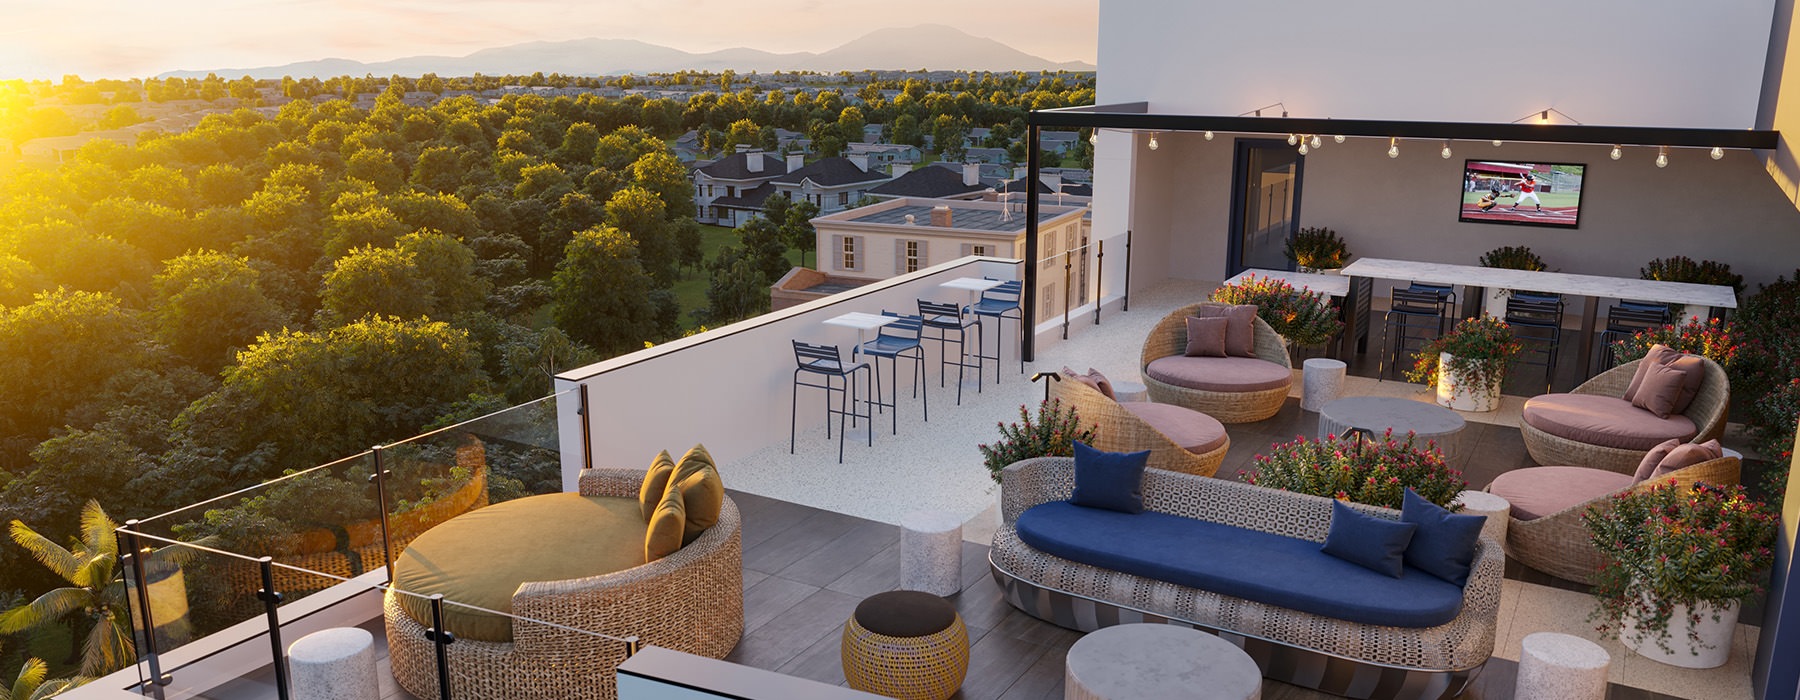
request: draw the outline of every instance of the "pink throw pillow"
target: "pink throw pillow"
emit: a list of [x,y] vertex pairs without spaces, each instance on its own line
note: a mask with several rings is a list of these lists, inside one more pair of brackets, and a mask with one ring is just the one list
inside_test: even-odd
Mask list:
[[1192,357],[1227,357],[1229,319],[1222,317],[1186,317],[1187,339],[1185,355]]
[[1698,444],[1690,443],[1678,446],[1662,459],[1649,479],[1655,481],[1675,471],[1708,461],[1721,458],[1724,451],[1717,439]]
[[1678,439],[1670,439],[1652,448],[1641,461],[1634,473],[1633,483],[1640,483],[1651,477],[1656,471],[1658,466],[1669,453],[1683,443]]
[[1202,304],[1194,312],[1192,317],[1205,318],[1223,317],[1228,320],[1225,342],[1225,352],[1227,356],[1255,357],[1255,330],[1254,321],[1258,308],[1254,305],[1214,305]]
[[1660,364],[1651,364],[1643,374],[1643,378],[1634,396],[1630,401],[1632,405],[1650,412],[1660,418],[1669,418],[1676,402],[1682,391],[1682,385],[1687,374],[1670,365]]

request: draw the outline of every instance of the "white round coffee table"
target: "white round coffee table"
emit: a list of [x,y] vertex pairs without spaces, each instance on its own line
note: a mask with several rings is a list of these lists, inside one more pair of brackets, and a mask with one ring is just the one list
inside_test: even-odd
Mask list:
[[1214,635],[1194,629],[1165,624],[1125,624],[1106,627],[1081,637],[1068,651],[1065,664],[1065,700],[1107,700],[1175,698],[1198,700],[1251,700],[1261,697],[1262,675],[1254,660],[1238,647]]
[[1434,440],[1448,461],[1454,458],[1458,434],[1465,428],[1466,421],[1455,412],[1437,405],[1402,398],[1360,396],[1337,399],[1321,407],[1316,438],[1323,441],[1327,435],[1343,436],[1354,430],[1364,431],[1377,438],[1391,428],[1398,439],[1410,431],[1416,435],[1416,444],[1421,448],[1427,440]]

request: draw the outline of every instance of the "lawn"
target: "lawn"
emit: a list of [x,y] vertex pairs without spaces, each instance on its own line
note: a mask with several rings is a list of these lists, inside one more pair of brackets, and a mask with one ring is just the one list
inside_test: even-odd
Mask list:
[[[706,290],[708,286],[709,272],[704,268],[684,271],[672,287],[681,309],[681,324],[683,329],[692,329],[698,325],[689,313],[707,306]],[[733,228],[701,224],[700,228],[702,237],[701,248],[704,259],[710,262],[725,245],[736,242],[736,232]],[[797,250],[790,250],[787,257],[793,266],[800,266],[801,253]]]

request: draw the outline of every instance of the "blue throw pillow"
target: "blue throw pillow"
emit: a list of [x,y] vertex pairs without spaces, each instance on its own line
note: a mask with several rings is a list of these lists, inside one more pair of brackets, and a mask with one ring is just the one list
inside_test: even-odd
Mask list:
[[1475,548],[1486,519],[1484,515],[1462,515],[1454,514],[1422,497],[1409,488],[1404,493],[1401,521],[1416,524],[1417,529],[1404,555],[1404,563],[1459,586],[1466,585],[1475,553]]
[[1322,551],[1326,553],[1394,578],[1401,577],[1404,565],[1404,555],[1417,527],[1414,523],[1393,521],[1361,513],[1334,499],[1332,519]]
[[1075,485],[1069,502],[1075,505],[1135,514],[1143,512],[1142,477],[1150,452],[1116,453],[1100,451],[1077,440],[1074,444]]

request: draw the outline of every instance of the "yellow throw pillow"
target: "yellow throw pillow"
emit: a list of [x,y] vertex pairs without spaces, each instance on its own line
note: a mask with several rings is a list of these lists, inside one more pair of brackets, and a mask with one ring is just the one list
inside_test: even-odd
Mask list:
[[686,522],[684,501],[680,489],[669,488],[665,493],[650,518],[645,540],[644,551],[646,563],[653,562],[679,550],[683,544],[683,533]]
[[690,543],[718,521],[724,497],[724,488],[713,460],[703,445],[697,445],[681,458],[669,483],[669,490],[681,490],[686,509],[686,523],[683,544]]
[[638,495],[638,500],[643,518],[647,523],[662,500],[668,484],[675,470],[675,461],[665,449],[658,454],[647,471]]

